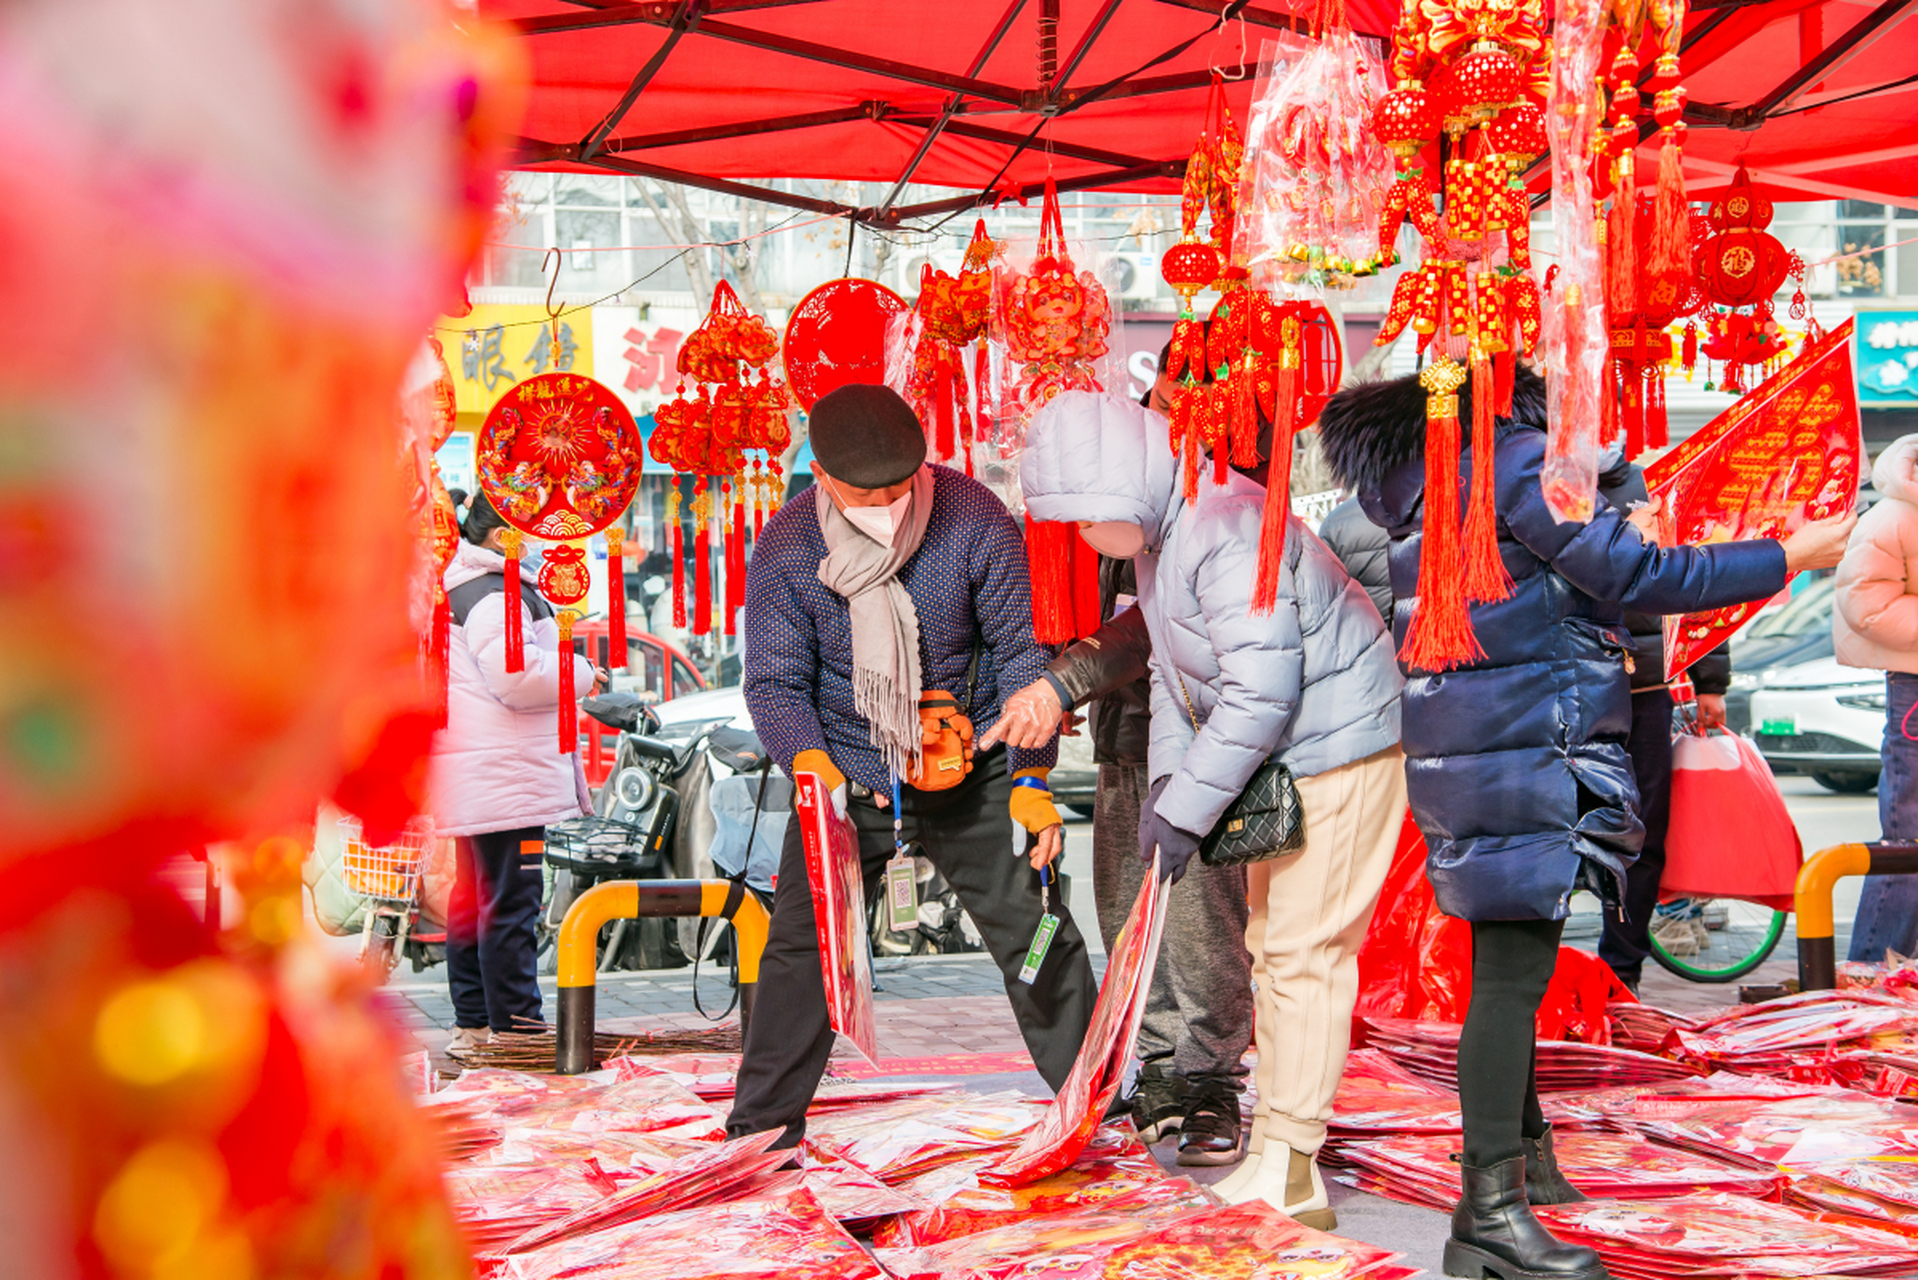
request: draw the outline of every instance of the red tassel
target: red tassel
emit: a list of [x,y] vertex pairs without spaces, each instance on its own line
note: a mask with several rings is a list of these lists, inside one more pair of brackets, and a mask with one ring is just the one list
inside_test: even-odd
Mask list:
[[1649,271],[1652,276],[1683,279],[1691,273],[1690,216],[1682,165],[1682,148],[1674,131],[1667,131],[1660,158],[1656,183]]
[[1494,457],[1495,450],[1494,375],[1491,363],[1481,355],[1472,362],[1473,431],[1471,445],[1473,468],[1463,534],[1464,592],[1468,602],[1495,602],[1509,598],[1513,586],[1500,555],[1497,538]]
[[1647,446],[1654,449],[1665,447],[1668,443],[1668,424],[1663,367],[1655,363],[1648,366],[1646,371],[1645,418],[1645,434]]
[[1623,317],[1637,310],[1638,261],[1635,228],[1635,200],[1627,166],[1610,214],[1607,235],[1608,265],[1607,295],[1613,316]]
[[726,528],[724,597],[725,605],[722,629],[725,635],[736,635],[736,619],[738,610],[744,603],[745,555],[745,523],[742,481],[732,486],[730,517]]
[[1040,643],[1062,644],[1075,639],[1071,574],[1072,547],[1077,537],[1076,527],[1066,522],[1036,522],[1028,515],[1025,520],[1031,591],[1034,636]]
[[575,652],[573,646],[573,612],[563,608],[557,611],[560,665],[559,688],[558,726],[561,755],[575,754],[578,745],[577,700],[575,693]]
[[1425,456],[1424,512],[1416,606],[1401,657],[1413,668],[1438,672],[1484,656],[1472,631],[1470,613],[1463,586],[1458,469],[1461,439],[1456,395],[1467,374],[1448,356],[1428,365],[1419,378],[1428,393],[1428,427]]
[[[1295,435],[1288,415],[1273,422],[1272,450],[1266,477],[1266,492],[1262,510],[1261,527],[1251,607],[1254,615],[1269,615],[1276,605],[1278,585],[1283,573],[1285,544],[1290,506],[1290,484]],[[1290,382],[1292,370],[1281,370],[1280,378]]]
[[938,370],[935,380],[934,396],[936,401],[935,460],[942,462],[950,460],[957,453],[954,408],[957,392],[952,362],[955,357],[948,349],[942,349],[938,356]]
[[1497,387],[1496,411],[1498,416],[1508,418],[1512,415],[1515,377],[1516,352],[1509,346],[1495,354],[1493,364]]
[[1255,390],[1258,374],[1255,360],[1246,357],[1231,379],[1232,412],[1230,462],[1241,467],[1255,467],[1259,460],[1257,441],[1260,425],[1255,399]]
[[693,634],[708,635],[712,630],[712,569],[710,551],[710,503],[704,476],[696,480],[693,516],[695,522],[693,626]]
[[683,525],[680,516],[681,499],[676,479],[668,500],[666,517],[670,527],[670,538],[673,566],[672,589],[672,615],[674,628],[684,630],[687,626],[686,587]]
[[523,540],[518,531],[509,529],[502,532],[502,542],[506,555],[503,611],[504,623],[505,671],[509,673],[518,673],[524,670],[524,647],[521,596],[520,553]]
[[1096,632],[1101,625],[1102,601],[1099,572],[1099,555],[1078,533],[1074,527],[1072,542],[1072,605],[1074,616],[1075,638],[1083,638]]
[[608,607],[607,611],[609,634],[608,670],[622,670],[627,664],[627,649],[624,532],[616,525],[606,531],[608,558]]
[[436,584],[436,597],[431,635],[429,639],[429,682],[436,713],[436,727],[443,728],[447,725],[449,699],[450,619],[450,605],[442,584]]

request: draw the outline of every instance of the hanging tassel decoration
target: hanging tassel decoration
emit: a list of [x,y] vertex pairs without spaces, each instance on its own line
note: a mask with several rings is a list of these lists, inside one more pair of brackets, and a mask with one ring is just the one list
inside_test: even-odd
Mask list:
[[670,540],[673,565],[672,586],[672,616],[674,628],[683,631],[687,626],[686,587],[684,541],[684,533],[681,518],[681,496],[675,480],[669,495],[666,510],[666,520],[670,528]]
[[693,631],[695,635],[711,635],[713,606],[710,531],[712,508],[704,476],[696,480],[692,511],[695,528],[694,569]]
[[522,610],[520,599],[522,535],[516,530],[508,528],[501,531],[501,541],[506,560],[504,574],[505,583],[504,624],[505,672],[518,673],[524,670],[524,648]]
[[1025,523],[1031,590],[1034,637],[1043,644],[1064,644],[1076,638],[1072,590],[1072,547],[1077,538],[1077,529],[1070,523],[1034,521],[1028,514]]
[[609,640],[608,669],[613,670],[625,669],[627,661],[626,600],[625,573],[624,532],[617,524],[606,529],[608,577],[608,611]]
[[575,754],[578,745],[577,700],[575,694],[575,652],[573,646],[573,627],[575,615],[572,610],[563,608],[557,611],[556,619],[559,633],[560,680],[559,685],[558,728],[561,755]]
[[1647,447],[1656,449],[1665,447],[1669,443],[1664,368],[1660,363],[1652,362],[1645,367],[1645,435]]
[[1303,370],[1302,324],[1297,315],[1287,314],[1279,324],[1281,346],[1274,381],[1271,442],[1251,605],[1253,615],[1269,615],[1276,606],[1278,585],[1283,573],[1285,539],[1290,511],[1290,487],[1300,383]]
[[1071,545],[1072,564],[1071,574],[1072,607],[1074,618],[1074,639],[1083,638],[1096,632],[1101,624],[1102,600],[1099,572],[1099,555],[1074,528]]
[[1495,377],[1491,362],[1482,351],[1474,350],[1471,367],[1472,383],[1473,427],[1471,443],[1472,471],[1463,535],[1464,595],[1471,602],[1497,602],[1509,597],[1513,587],[1499,551],[1496,529],[1495,455]]
[[1620,184],[1610,212],[1607,240],[1608,260],[1607,296],[1613,315],[1624,316],[1637,311],[1637,290],[1639,269],[1635,228],[1635,199],[1633,195],[1631,158],[1628,154],[1620,162]]
[[436,710],[436,727],[444,728],[447,723],[449,700],[450,618],[450,604],[442,583],[436,583],[434,612],[429,647],[429,685]]
[[1470,614],[1463,586],[1458,468],[1461,439],[1457,394],[1467,375],[1463,367],[1449,357],[1442,357],[1424,368],[1418,378],[1428,393],[1423,526],[1415,610],[1401,657],[1410,667],[1438,673],[1483,656],[1472,630]]

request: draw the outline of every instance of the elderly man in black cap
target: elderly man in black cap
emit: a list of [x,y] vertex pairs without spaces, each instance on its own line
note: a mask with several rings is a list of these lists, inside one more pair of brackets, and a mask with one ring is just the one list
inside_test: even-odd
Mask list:
[[[892,783],[907,778],[922,744],[918,703],[925,690],[954,690],[962,709],[981,733],[1000,716],[1001,696],[1038,680],[1051,654],[1033,638],[1026,554],[1018,526],[1003,504],[981,484],[951,469],[927,464],[924,431],[907,403],[884,386],[850,385],[820,398],[810,419],[816,486],[770,519],[757,542],[747,584],[744,692],[758,735],[783,769],[821,774],[858,831],[869,901],[894,850]],[[1063,1083],[1087,1031],[1096,989],[1082,936],[1055,892],[1047,905],[1059,922],[1034,976],[1021,976],[1045,912],[1040,872],[1063,848],[1063,830],[1046,781],[1057,746],[1033,750],[998,748],[975,755],[958,785],[935,791],[901,785],[904,830],[952,886],[999,965],[1014,1013],[1039,1072],[1055,1090]],[[728,1131],[733,1136],[784,1127],[782,1145],[796,1145],[832,1046],[799,825],[788,824],[766,950]]]

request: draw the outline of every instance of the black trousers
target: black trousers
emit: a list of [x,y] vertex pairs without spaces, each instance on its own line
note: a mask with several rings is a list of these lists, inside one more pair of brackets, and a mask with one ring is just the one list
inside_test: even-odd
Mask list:
[[1546,1128],[1536,1085],[1536,1014],[1554,971],[1563,921],[1520,920],[1473,922],[1473,995],[1460,1038],[1457,1073],[1462,1112],[1464,1163],[1475,1168],[1488,1168],[1522,1154],[1521,1138],[1542,1136]]
[[1599,954],[1621,981],[1636,989],[1641,977],[1643,962],[1650,953],[1649,931],[1665,864],[1665,845],[1669,821],[1673,754],[1672,739],[1673,704],[1668,691],[1661,689],[1633,693],[1633,717],[1628,744],[1638,788],[1646,839],[1638,860],[1627,870],[1623,920],[1613,911],[1604,912]]
[[[1012,786],[1002,749],[977,758],[974,770],[960,786],[944,792],[904,791],[904,838],[915,842],[952,887],[1000,967],[1013,1012],[1039,1073],[1055,1091],[1063,1083],[1085,1038],[1097,992],[1083,937],[1055,892],[1050,906],[1061,922],[1036,980],[1029,987],[1017,977],[1042,915],[1040,877],[1018,851],[1026,842],[1023,830],[1017,846],[1008,807]],[[813,906],[799,823],[788,823],[776,887],[770,931],[727,1130],[730,1137],[784,1128],[779,1146],[795,1146],[804,1135],[805,1117],[835,1039],[828,1022]],[[848,808],[859,833],[867,901],[873,901],[894,846],[891,811],[855,797]]]
[[536,925],[542,899],[543,826],[477,834],[456,839],[456,878],[450,894],[447,939],[448,982],[458,1028],[489,1027],[497,1033],[544,1026],[540,992],[536,980]]

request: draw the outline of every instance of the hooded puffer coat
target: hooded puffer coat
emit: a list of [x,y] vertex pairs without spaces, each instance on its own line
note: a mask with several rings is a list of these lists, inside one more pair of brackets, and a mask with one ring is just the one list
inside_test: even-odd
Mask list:
[[[1264,760],[1276,752],[1294,773],[1307,777],[1376,754],[1398,742],[1400,676],[1377,608],[1301,520],[1290,520],[1277,608],[1270,616],[1254,616],[1249,608],[1265,489],[1235,472],[1223,488],[1206,481],[1198,503],[1182,514],[1176,463],[1164,437],[1164,419],[1126,403],[1079,393],[1095,407],[1044,415],[1028,435],[1021,483],[1034,518],[1070,521],[1127,521],[1144,527],[1155,564],[1139,558],[1140,603],[1153,639],[1151,779],[1171,778],[1157,805],[1161,817],[1190,833],[1208,833]],[[1196,732],[1186,709],[1181,680],[1201,726]]]
[[[429,759],[429,790],[437,835],[458,836],[547,825],[589,812],[590,798],[577,753],[560,754],[557,733],[560,671],[557,624],[551,615],[537,620],[522,603],[524,671],[510,674],[505,670],[504,615],[507,593],[496,590],[481,598],[449,635],[448,725],[436,735]],[[505,572],[503,556],[462,540],[443,580],[449,593],[476,578]],[[593,666],[581,660],[574,665],[574,698],[590,693],[594,680]],[[520,573],[530,593],[536,574],[524,561]]]
[[[1428,846],[1428,873],[1442,911],[1467,920],[1563,919],[1573,890],[1584,886],[1617,901],[1624,869],[1636,858],[1643,836],[1633,771],[1625,747],[1632,716],[1622,604],[1653,614],[1714,609],[1775,594],[1786,580],[1784,550],[1774,541],[1664,548],[1645,543],[1617,510],[1602,500],[1589,523],[1557,523],[1545,504],[1539,477],[1545,451],[1543,382],[1521,369],[1511,419],[1499,419],[1495,464],[1498,549],[1515,586],[1508,600],[1470,607],[1482,659],[1447,673],[1412,675],[1405,689],[1404,732],[1409,799]],[[1424,483],[1425,393],[1411,377],[1347,389],[1334,396],[1319,420],[1327,461],[1392,538],[1391,567],[1400,640],[1416,610]],[[1461,504],[1470,479],[1470,451],[1460,461]],[[1469,385],[1460,396],[1460,421],[1470,422]]]
[[1871,471],[1872,485],[1881,498],[1858,522],[1837,572],[1834,641],[1836,658],[1845,666],[1918,673],[1918,475],[1913,474],[1918,458],[1918,434],[1897,439],[1880,454]]

